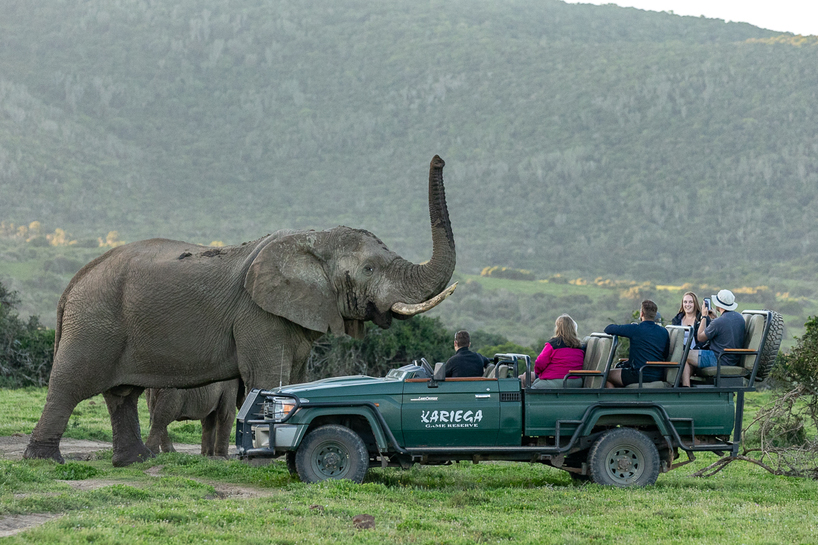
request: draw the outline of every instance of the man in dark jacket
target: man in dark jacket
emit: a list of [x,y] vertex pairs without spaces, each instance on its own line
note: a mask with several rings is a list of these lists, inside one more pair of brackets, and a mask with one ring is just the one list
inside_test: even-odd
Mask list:
[[455,355],[448,360],[445,365],[445,376],[454,378],[459,377],[482,377],[485,365],[489,362],[488,358],[478,353],[469,350],[470,344],[470,337],[467,331],[461,330],[456,333],[454,341]]
[[[666,329],[655,322],[657,313],[657,306],[652,300],[644,300],[641,305],[640,316],[640,323],[636,324],[617,325],[613,324],[606,327],[604,333],[630,338],[629,358],[625,367],[618,369],[612,369],[609,373],[606,388],[622,387],[639,381],[639,369],[645,366],[647,361],[667,361],[669,342],[669,335]],[[661,380],[665,369],[658,368],[643,370],[643,383]]]

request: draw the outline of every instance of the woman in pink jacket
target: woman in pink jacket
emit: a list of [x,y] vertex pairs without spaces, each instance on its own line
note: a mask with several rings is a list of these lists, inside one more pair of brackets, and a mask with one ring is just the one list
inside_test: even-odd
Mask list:
[[573,377],[564,382],[564,378],[570,371],[582,369],[584,358],[584,352],[577,334],[578,329],[575,321],[566,313],[557,318],[555,324],[554,337],[546,343],[541,353],[536,359],[534,371],[537,378],[532,384],[532,388],[577,388],[582,387],[582,378]]

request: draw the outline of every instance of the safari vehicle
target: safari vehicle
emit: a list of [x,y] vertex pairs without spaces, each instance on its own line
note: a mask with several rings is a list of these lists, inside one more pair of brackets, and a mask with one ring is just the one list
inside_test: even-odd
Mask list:
[[[767,376],[775,361],[784,327],[780,314],[770,311],[743,311],[746,327],[745,348],[733,350],[741,356],[741,366],[718,365],[690,387],[679,387],[681,371],[691,345],[684,342],[685,327],[669,325],[671,361],[647,363],[664,369],[664,381],[636,383],[626,388],[605,389],[606,378],[614,362],[618,338],[599,333],[588,336],[583,368],[564,377],[583,377],[581,388],[533,389],[530,382],[531,361],[527,355],[498,353],[482,378],[444,378],[440,363],[436,372],[425,359],[389,372],[383,379],[366,376],[340,377],[281,387],[269,391],[253,390],[238,413],[236,439],[240,458],[285,457],[289,469],[307,483],[340,478],[362,483],[369,466],[410,468],[413,464],[446,464],[463,459],[476,463],[492,460],[543,463],[569,472],[574,479],[622,487],[652,485],[660,474],[694,461],[696,452],[738,453],[745,392]],[[680,450],[688,456],[680,461]]]

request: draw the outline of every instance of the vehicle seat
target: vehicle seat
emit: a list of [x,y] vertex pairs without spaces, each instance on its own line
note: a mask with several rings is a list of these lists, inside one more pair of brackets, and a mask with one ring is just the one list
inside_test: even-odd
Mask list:
[[[693,340],[693,334],[691,326],[678,326],[670,325],[665,327],[669,335],[668,362],[649,362],[648,366],[652,364],[664,368],[664,380],[647,382],[642,382],[642,388],[666,388],[675,386],[679,372],[682,368],[687,358],[688,353]],[[685,330],[690,330],[691,334],[688,337],[688,342],[685,346],[684,339]],[[626,386],[626,388],[638,388],[639,384],[635,383]]]
[[443,380],[445,377],[445,362],[438,362],[435,364],[433,376],[435,380]]
[[570,376],[583,378],[583,388],[600,388],[604,387],[610,365],[615,353],[617,342],[614,337],[603,333],[594,332],[586,338],[585,354],[582,371],[574,371]]
[[[757,353],[761,343],[769,315],[765,312],[755,311],[743,311],[742,315],[745,322],[745,334],[742,348],[753,352],[741,356],[740,364],[735,366],[729,365],[721,365],[720,377],[741,377],[746,384],[746,379],[751,376],[758,357]],[[718,375],[718,365],[698,370],[697,374],[711,381]]]
[[506,364],[499,364],[495,369],[493,376],[497,375],[496,376],[497,379],[503,379],[508,377],[508,372],[509,366]]
[[486,378],[493,377],[493,375],[492,374],[495,368],[495,364],[492,362],[487,365],[487,366],[484,372],[483,377]]

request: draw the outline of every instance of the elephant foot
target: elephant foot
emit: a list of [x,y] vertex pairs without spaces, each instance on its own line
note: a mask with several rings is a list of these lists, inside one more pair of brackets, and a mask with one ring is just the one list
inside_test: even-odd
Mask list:
[[60,452],[59,445],[59,441],[55,442],[39,442],[32,439],[26,449],[23,455],[23,459],[51,459],[63,465],[64,459]]
[[112,459],[112,465],[115,467],[124,467],[136,463],[144,462],[155,457],[154,453],[144,445],[141,444],[129,450],[117,451],[115,449]]

